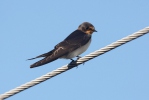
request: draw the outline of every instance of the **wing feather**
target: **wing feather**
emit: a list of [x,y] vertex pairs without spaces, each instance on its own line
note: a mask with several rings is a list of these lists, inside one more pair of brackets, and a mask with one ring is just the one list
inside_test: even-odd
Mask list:
[[51,55],[46,57],[39,61],[38,61],[30,66],[30,68],[32,68],[40,66],[46,64],[55,60],[68,53],[67,52],[67,51],[61,47],[60,47],[56,49],[55,49]]

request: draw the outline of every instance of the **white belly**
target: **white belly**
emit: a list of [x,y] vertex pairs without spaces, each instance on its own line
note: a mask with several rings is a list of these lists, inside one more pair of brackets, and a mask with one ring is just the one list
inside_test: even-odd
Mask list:
[[60,58],[70,59],[75,57],[81,54],[86,51],[89,46],[91,42],[91,38],[88,42],[88,43],[81,47],[66,55]]

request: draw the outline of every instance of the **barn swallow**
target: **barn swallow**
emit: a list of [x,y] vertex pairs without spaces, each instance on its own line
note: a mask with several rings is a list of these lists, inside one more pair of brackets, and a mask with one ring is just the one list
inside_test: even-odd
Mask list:
[[73,32],[66,38],[61,42],[54,47],[54,49],[46,53],[40,55],[34,58],[29,59],[27,60],[37,59],[35,58],[45,57],[39,61],[38,61],[30,66],[30,68],[38,67],[51,62],[58,59],[58,58],[62,58],[74,60],[71,58],[77,57],[85,51],[86,51],[89,46],[91,42],[91,36],[93,32],[98,32],[95,29],[95,28],[92,24],[88,22],[85,22],[80,25],[79,25],[78,29]]

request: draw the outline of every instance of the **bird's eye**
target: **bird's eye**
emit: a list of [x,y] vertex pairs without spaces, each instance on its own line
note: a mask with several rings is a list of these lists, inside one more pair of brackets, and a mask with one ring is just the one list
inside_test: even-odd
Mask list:
[[92,28],[88,28],[88,30],[92,30]]

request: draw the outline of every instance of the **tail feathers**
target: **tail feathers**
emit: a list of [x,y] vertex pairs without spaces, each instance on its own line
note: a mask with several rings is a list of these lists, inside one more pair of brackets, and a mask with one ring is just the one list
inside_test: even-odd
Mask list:
[[32,60],[37,58],[50,56],[53,52],[53,50],[47,53],[45,53],[36,57],[28,59],[26,60]]
[[49,56],[50,57],[46,57],[39,61],[31,65],[30,68],[32,68],[40,66],[46,64],[55,60],[59,58],[54,58],[54,59]]
[[31,60],[42,57],[40,56],[39,56],[32,58],[26,60]]
[[46,57],[44,58],[39,61],[38,61],[30,66],[30,68],[32,68],[40,66],[51,62],[67,54],[68,54],[68,50],[66,50],[61,47],[57,48],[47,53],[41,55],[34,58],[30,58],[33,59],[41,57]]

